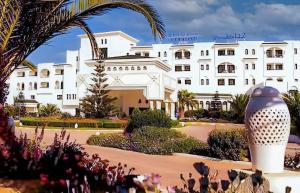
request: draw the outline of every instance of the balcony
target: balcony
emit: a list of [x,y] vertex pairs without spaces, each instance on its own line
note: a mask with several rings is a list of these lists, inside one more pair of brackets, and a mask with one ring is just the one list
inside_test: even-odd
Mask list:
[[40,87],[41,88],[45,88],[43,89],[48,88],[49,88],[49,82],[41,82]]
[[40,75],[41,78],[48,78],[50,75],[50,71],[46,69],[42,69],[44,70],[41,70]]
[[185,50],[180,50],[176,52],[175,53],[175,58],[176,60],[189,59],[191,58],[191,53],[189,51]]
[[266,52],[267,59],[268,58],[283,58],[283,50],[276,48],[270,48],[272,49],[268,49]]

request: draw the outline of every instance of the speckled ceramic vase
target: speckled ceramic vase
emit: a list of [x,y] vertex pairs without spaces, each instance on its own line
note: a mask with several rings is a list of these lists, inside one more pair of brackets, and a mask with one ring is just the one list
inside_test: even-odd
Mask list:
[[279,91],[271,87],[261,87],[254,90],[251,96],[245,112],[245,123],[247,131],[247,136],[249,141],[252,164],[253,164],[253,169],[257,169],[262,171],[265,173],[281,173],[284,169],[284,157],[290,131],[290,115],[287,106],[281,97]]

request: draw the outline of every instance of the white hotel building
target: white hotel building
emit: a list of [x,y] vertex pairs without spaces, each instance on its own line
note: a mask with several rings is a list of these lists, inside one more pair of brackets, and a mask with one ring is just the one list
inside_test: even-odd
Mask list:
[[[150,46],[138,46],[138,40],[120,31],[95,34],[99,46],[106,55],[105,65],[110,94],[118,98],[117,104],[122,112],[129,114],[135,108],[150,108],[163,109],[174,118],[177,105],[177,90],[186,89],[191,92],[196,93],[200,108],[208,108],[216,91],[220,95],[224,110],[230,109],[228,101],[232,95],[251,92],[257,86],[273,86],[281,92],[286,92],[290,90],[297,90],[300,86],[300,41],[265,42],[261,41],[240,41],[231,43],[202,42],[190,44],[154,44]],[[12,74],[9,81],[10,85],[10,92],[7,103],[13,105],[14,99],[21,91],[25,96],[25,105],[29,111],[36,111],[37,103],[44,104],[50,103],[55,104],[64,112],[68,112],[74,115],[78,112],[80,99],[88,94],[87,89],[89,85],[95,63],[92,59],[90,43],[86,35],[80,36],[81,45],[79,50],[67,51],[65,64],[46,63],[37,65],[36,72],[22,65]]]

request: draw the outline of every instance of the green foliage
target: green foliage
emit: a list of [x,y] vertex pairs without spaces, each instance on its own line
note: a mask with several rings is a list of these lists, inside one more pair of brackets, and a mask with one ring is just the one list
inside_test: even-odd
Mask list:
[[245,135],[245,131],[242,129],[214,129],[209,135],[207,142],[210,148],[212,156],[218,158],[223,159],[242,160],[242,155],[244,155],[247,148],[247,141]]
[[63,112],[62,114],[61,112],[61,118],[63,119],[67,119],[72,117],[72,115],[71,114],[67,112]]
[[5,82],[1,82],[0,80],[0,92],[1,90],[0,95],[0,104],[4,104],[6,101],[8,93],[8,86]]
[[88,139],[87,143],[91,145],[95,145],[109,147],[117,148],[125,150],[129,150],[149,154],[170,154],[175,152],[180,153],[189,153],[191,149],[196,147],[203,146],[204,144],[193,138],[187,136],[175,130],[162,128],[150,127],[144,127],[134,131],[130,136],[125,136],[121,134],[102,134],[98,136],[92,136]]
[[300,136],[300,93],[295,91],[289,93],[287,93],[283,95],[283,98],[287,105],[291,116],[291,120],[292,124],[291,133],[292,133],[296,135]]
[[113,103],[116,99],[116,98],[109,96],[108,84],[106,84],[107,78],[105,78],[106,74],[104,73],[105,71],[104,65],[100,62],[96,65],[95,71],[96,72],[92,73],[93,77],[91,80],[92,80],[93,84],[92,83],[88,89],[88,90],[91,94],[83,98],[81,104],[80,103],[81,109],[81,111],[87,115],[85,116],[96,118],[101,118],[108,117],[110,113],[114,111],[115,107],[114,107]]
[[68,120],[69,119],[65,120],[61,119],[62,120],[53,119],[55,120],[45,120],[37,118],[38,119],[30,118],[21,118],[21,121],[23,125],[30,126],[40,126],[57,127],[70,128],[74,128],[76,123],[78,124],[78,128],[121,128],[125,127],[126,123],[118,122],[111,122],[99,120],[100,121],[86,121]]
[[220,119],[233,122],[236,122],[237,116],[233,111],[209,111],[205,109],[198,109],[196,110],[190,110],[185,112],[185,116],[186,118],[190,118],[194,120],[198,120],[206,118],[211,118]]
[[249,95],[245,94],[240,94],[233,97],[232,96],[232,101],[229,101],[230,105],[231,103],[231,108],[234,113],[235,113],[236,117],[238,123],[242,123],[244,122],[245,112],[247,105],[249,101]]
[[59,114],[61,113],[59,108],[54,104],[49,104],[45,105],[42,105],[40,108],[40,116],[43,117],[48,117],[61,115]]
[[190,110],[185,112],[184,116],[188,118],[191,118],[197,120],[203,118],[205,118],[209,116],[209,114],[208,110],[204,109],[198,109],[196,110]]
[[146,126],[160,127],[163,128],[171,128],[172,126],[172,122],[171,118],[167,115],[166,115],[164,111],[158,110],[149,110],[141,111],[138,109],[134,109],[133,111],[128,125],[127,132],[132,132],[134,129],[139,128]]

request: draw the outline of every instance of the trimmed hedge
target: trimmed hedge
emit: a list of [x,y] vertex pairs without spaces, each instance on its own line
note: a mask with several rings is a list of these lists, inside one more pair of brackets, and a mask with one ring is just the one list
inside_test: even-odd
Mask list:
[[187,118],[195,120],[201,120],[206,118],[208,119],[212,118],[215,119],[219,119],[231,122],[237,122],[237,115],[232,111],[209,111],[205,109],[200,109],[196,110],[190,110],[185,112],[185,118]]
[[141,128],[147,126],[163,128],[171,128],[172,126],[172,120],[164,111],[160,110],[149,110],[141,111],[138,109],[134,109],[131,115],[129,123],[127,128],[127,132],[131,133],[134,129]]
[[163,155],[175,153],[188,153],[194,148],[204,146],[206,145],[192,137],[188,137],[180,132],[175,130],[163,128],[149,127],[144,127],[134,130],[132,134],[128,136],[121,134],[101,134],[98,136],[95,135],[90,137],[87,142],[90,145],[94,145],[121,149],[145,153],[148,154]]
[[70,121],[66,121],[62,120],[56,121],[57,120],[52,121],[48,120],[46,121],[35,119],[28,119],[24,118],[26,119],[21,119],[22,124],[28,126],[42,126],[57,127],[74,128],[74,127],[76,123],[78,124],[78,128],[122,128],[126,126],[126,123],[116,122],[100,122],[102,121],[94,122],[82,122],[78,121],[78,122],[74,120]]

